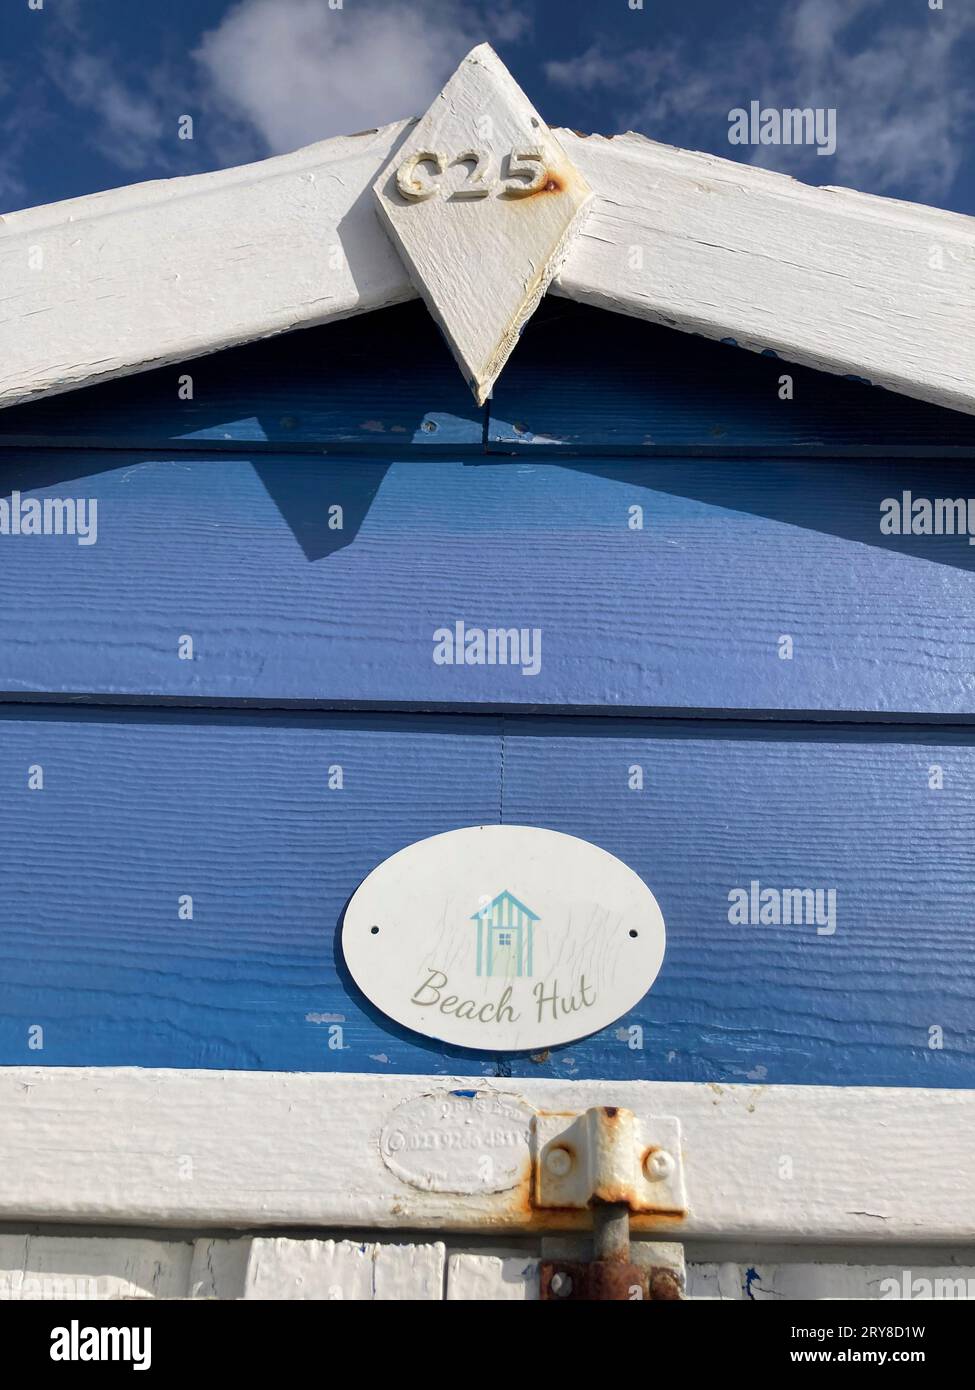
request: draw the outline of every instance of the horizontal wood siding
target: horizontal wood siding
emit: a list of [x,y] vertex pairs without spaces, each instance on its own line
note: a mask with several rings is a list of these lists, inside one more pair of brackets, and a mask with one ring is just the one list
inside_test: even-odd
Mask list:
[[[1,537],[0,692],[14,698],[52,694],[147,699],[375,704],[380,706],[689,711],[968,718],[975,712],[975,549],[964,536],[886,536],[880,532],[881,504],[888,496],[963,497],[975,492],[971,467],[949,462],[821,460],[439,460],[197,455],[152,457],[138,452],[9,451],[1,464],[5,495],[98,500],[98,543],[82,546],[73,536]],[[540,669],[526,676],[521,665],[436,665],[434,633],[460,621],[468,628],[539,629]],[[178,657],[182,636],[193,637],[193,660]],[[334,505],[343,508],[342,530],[329,525]]]
[[[968,498],[972,419],[799,369],[794,402],[778,400],[779,362],[557,301],[543,307],[516,352],[488,412],[477,411],[424,311],[413,305],[190,362],[193,399],[179,399],[179,366],[0,413],[0,496],[97,500],[97,544],[67,536],[0,538],[0,1063],[264,1069],[740,1083],[963,1087],[974,1081],[975,550],[965,536],[882,535],[885,497]],[[455,827],[500,822],[554,827],[596,842],[631,865],[659,898],[669,942],[660,980],[629,1018],[568,1048],[509,1058],[442,1047],[385,1020],[353,987],[335,945],[345,904],[366,873],[409,842]],[[836,891],[836,930],[729,922],[729,892],[751,886]],[[525,628],[530,645],[513,664],[438,664],[435,632]]]
[[[5,1064],[166,1066],[579,1078],[962,1087],[973,1081],[975,851],[971,834],[975,733],[965,731],[582,719],[34,709],[8,707],[0,718],[0,893],[7,908],[0,944],[0,1060]],[[336,950],[342,911],[356,885],[382,859],[418,838],[458,826],[499,822],[548,826],[590,839],[629,863],[655,891],[667,924],[668,951],[658,983],[632,1014],[597,1035],[544,1054],[500,1058],[430,1043],[377,1014],[352,984]],[[836,890],[835,928],[729,923],[729,892],[754,880],[766,887]],[[180,920],[179,899],[193,895],[193,920]],[[44,790],[29,790],[29,771],[43,768]],[[933,767],[942,768],[943,790],[930,789]],[[341,767],[342,790],[328,787]]]

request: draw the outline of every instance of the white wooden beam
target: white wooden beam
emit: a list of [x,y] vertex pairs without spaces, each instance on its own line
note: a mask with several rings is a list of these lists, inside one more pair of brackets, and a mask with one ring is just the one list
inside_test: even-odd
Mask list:
[[233,345],[371,310],[416,297],[402,264],[376,217],[370,184],[414,123],[406,120],[373,132],[325,141],[284,156],[219,172],[145,183],[15,213],[0,220],[0,405],[7,405],[186,360]]
[[533,1232],[562,1227],[574,1214],[537,1212],[530,1202],[530,1148],[519,1139],[506,1140],[504,1172],[511,1171],[512,1144],[521,1144],[516,1176],[499,1192],[459,1148],[457,1183],[451,1183],[451,1146],[435,1150],[435,1186],[423,1186],[422,1151],[412,1158],[418,1181],[406,1182],[382,1157],[379,1138],[404,1102],[437,1093],[447,1102],[451,1091],[490,1091],[537,1110],[582,1110],[593,1105],[625,1105],[641,1115],[675,1115],[681,1124],[690,1213],[684,1222],[636,1217],[635,1229],[671,1239],[696,1236],[817,1242],[842,1241],[964,1244],[975,1239],[975,1092],[890,1088],[771,1087],[638,1082],[583,1082],[93,1068],[11,1068],[0,1070],[0,1220],[102,1222],[172,1226],[253,1227],[299,1224],[334,1227]]
[[833,373],[852,374],[897,392],[973,414],[975,406],[975,218],[844,189],[812,187],[771,171],[661,145],[632,134],[612,139],[558,131],[568,155],[594,189],[595,201],[554,288],[567,297],[715,339],[733,338],[741,348],[777,351],[785,360]]

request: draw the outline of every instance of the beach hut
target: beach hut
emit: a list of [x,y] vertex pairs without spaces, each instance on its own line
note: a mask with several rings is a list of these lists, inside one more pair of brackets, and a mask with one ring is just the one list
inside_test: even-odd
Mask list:
[[[31,1236],[0,1237],[3,1285],[159,1296],[425,1298],[569,1296],[551,1261],[590,1259],[587,1237],[611,1153],[646,1297],[892,1297],[890,1280],[972,1279],[975,1043],[975,673],[975,222],[948,212],[826,187],[643,139],[551,130],[490,48],[471,52],[426,115],[239,168],[119,189],[6,216],[0,239],[0,1221]],[[361,884],[388,862],[390,910],[435,932],[445,980],[477,958],[474,993],[433,981],[418,1003],[427,1031],[403,1024],[359,986],[341,939]],[[630,975],[625,1009],[578,1023],[607,961],[622,991],[634,926],[573,973],[558,957],[558,892],[600,899],[613,874],[614,893],[651,892],[667,937],[660,969]],[[538,883],[508,861],[437,899],[457,863],[449,845],[396,867],[408,847],[480,826],[559,832],[576,846]],[[561,992],[525,1047],[444,1042],[444,1027],[509,1020],[547,952]],[[388,994],[407,973],[382,913],[360,920]]]
[[533,972],[533,930],[539,917],[506,890],[472,915],[477,924],[477,976],[513,975],[531,977]]

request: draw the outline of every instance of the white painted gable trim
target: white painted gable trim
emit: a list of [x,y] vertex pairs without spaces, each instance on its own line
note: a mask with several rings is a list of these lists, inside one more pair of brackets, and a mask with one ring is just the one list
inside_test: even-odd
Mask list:
[[380,1155],[380,1136],[394,1109],[409,1100],[460,1089],[520,1097],[534,1111],[575,1111],[608,1104],[628,1107],[641,1117],[670,1116],[680,1121],[689,1213],[683,1222],[649,1218],[651,1232],[660,1238],[709,1237],[824,1244],[833,1241],[964,1245],[975,1240],[975,1091],[538,1080],[186,1070],[21,1067],[0,1069],[0,1220],[194,1227],[294,1227],[514,1232],[559,1227],[565,1212],[536,1224],[528,1196],[529,1149],[519,1185],[502,1193],[473,1193],[458,1165],[458,1192],[424,1190],[396,1175]]
[[233,345],[367,311],[416,297],[401,263],[373,211],[370,184],[412,123],[402,122],[374,132],[322,142],[284,156],[220,172],[146,183],[11,214],[2,220],[0,236],[0,406],[44,396],[186,360]]
[[[593,210],[569,254],[556,291],[573,299],[717,339],[731,338],[752,351],[773,350],[789,361],[832,373],[857,375],[885,389],[975,414],[975,218],[840,188],[809,186],[777,173],[653,143],[633,133],[611,140],[558,131],[568,154],[595,190]],[[628,257],[643,267],[631,270]]]
[[[558,130],[553,133],[595,194],[586,219],[569,244],[554,293],[739,345],[833,373],[852,374],[906,395],[975,414],[975,218],[839,189],[810,187],[769,171],[658,144],[632,134],[609,140]],[[370,310],[415,297],[408,273],[379,221],[371,189],[416,122],[405,121],[360,136],[342,137],[242,168],[140,185],[10,214],[0,227],[0,407],[195,357],[228,346]]]

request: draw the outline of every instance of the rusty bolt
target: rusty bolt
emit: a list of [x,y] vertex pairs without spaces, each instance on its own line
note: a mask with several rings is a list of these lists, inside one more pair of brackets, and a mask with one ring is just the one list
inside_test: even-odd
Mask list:
[[648,1291],[650,1299],[656,1301],[681,1301],[683,1297],[679,1283],[675,1275],[668,1270],[658,1269],[651,1274]]
[[561,1273],[555,1273],[552,1277],[550,1285],[551,1292],[560,1298],[568,1297],[572,1290],[572,1280],[567,1274]]
[[546,1156],[545,1163],[548,1172],[557,1177],[563,1177],[568,1174],[572,1166],[572,1156],[566,1148],[559,1146],[549,1148]]
[[669,1177],[673,1174],[675,1167],[674,1159],[668,1152],[658,1149],[647,1156],[644,1165],[645,1176],[650,1181],[659,1181]]

